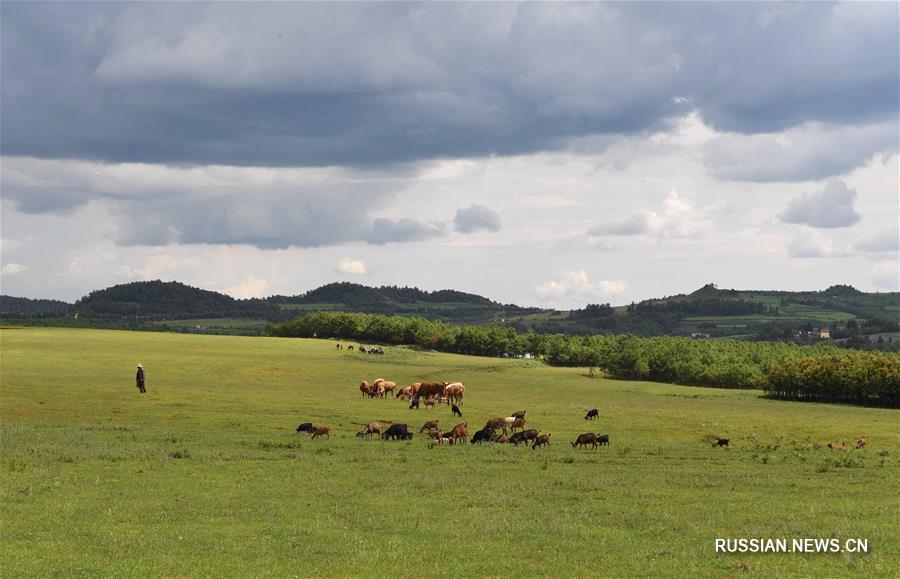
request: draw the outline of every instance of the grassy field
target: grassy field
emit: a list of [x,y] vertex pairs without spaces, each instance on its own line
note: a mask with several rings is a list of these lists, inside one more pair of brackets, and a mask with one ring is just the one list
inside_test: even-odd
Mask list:
[[[329,341],[65,329],[0,329],[0,515],[0,566],[4,576],[213,575],[242,576],[618,576],[751,575],[898,576],[900,533],[897,523],[900,443],[897,411],[771,401],[754,392],[590,379],[577,369],[550,368],[533,361],[475,358],[388,348],[384,357],[337,351]],[[356,439],[357,423],[387,419],[417,427],[436,416],[446,428],[455,423],[446,409],[411,411],[400,400],[363,400],[356,385],[378,376],[404,383],[430,378],[461,380],[467,385],[463,414],[473,431],[489,418],[527,409],[528,426],[551,433],[551,447],[539,450],[505,445],[434,447],[418,436],[408,443]],[[868,538],[868,554],[715,554],[715,538]],[[611,445],[594,451],[572,449],[568,443],[587,429],[610,434]],[[334,427],[332,439],[313,441],[293,429],[306,420]],[[824,449],[828,441],[854,441],[860,434],[870,437],[867,449],[843,452]],[[133,382],[137,361],[147,368],[149,393],[139,396]],[[714,434],[732,439],[731,449],[712,448],[705,439]],[[582,419],[586,408],[599,407],[601,419],[592,425]]]

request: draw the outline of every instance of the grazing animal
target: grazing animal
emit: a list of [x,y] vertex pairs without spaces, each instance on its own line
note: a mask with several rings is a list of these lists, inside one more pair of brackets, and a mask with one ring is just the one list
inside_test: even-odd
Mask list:
[[439,420],[432,420],[427,422],[426,422],[420,430],[420,434],[421,433],[427,430],[431,432],[432,431],[438,431],[440,434],[439,427]]
[[354,346],[352,345],[348,345],[347,349],[348,351],[352,351],[354,350]]
[[449,405],[450,403],[449,398],[445,396],[443,396],[438,399],[438,403],[440,404]]
[[383,389],[384,393],[392,393],[395,391],[397,384],[394,382],[385,380],[381,380],[380,385]]
[[538,431],[534,429],[530,429],[522,432],[515,433],[510,437],[510,441],[517,446],[520,443],[527,443],[534,440],[538,437]]
[[341,344],[339,343],[337,344],[336,345],[336,349],[341,350],[342,348]]
[[402,440],[412,440],[413,436],[413,433],[411,432],[407,432],[402,436]]
[[359,437],[368,437],[372,435],[381,433],[381,426],[379,422],[372,422],[365,426],[357,435]]
[[450,444],[449,433],[442,433],[439,431],[431,433],[431,434],[437,444]]
[[600,445],[609,445],[609,435],[604,434],[604,435],[597,434],[597,443]]
[[415,395],[419,397],[426,397],[430,396],[439,397],[444,395],[444,391],[447,385],[447,382],[430,381],[432,382],[424,382],[420,383],[418,388],[415,391]]
[[717,438],[716,442],[713,445],[713,447],[729,447],[729,445],[730,439]]
[[585,417],[585,420],[593,420],[597,418],[599,414],[599,410],[595,408],[588,411]]
[[532,450],[536,449],[536,448],[550,445],[550,435],[549,433],[545,435],[539,435],[534,441],[532,446]]
[[427,397],[424,401],[424,405],[429,408],[429,405],[432,409],[436,408],[436,403],[434,398],[432,397]]
[[497,443],[507,443],[509,439],[508,438],[506,435],[500,435],[496,440]]
[[506,419],[502,417],[496,417],[498,418],[493,418],[487,421],[485,428],[489,428],[493,430],[502,429],[503,433],[506,434],[506,425],[507,427]]
[[515,412],[510,415],[515,418],[519,418],[524,420],[526,412],[525,410]]
[[845,442],[843,443],[830,443],[826,446],[830,449],[837,450],[846,450],[846,444]]
[[371,394],[371,387],[367,381],[365,380],[364,380],[360,383],[359,388],[363,396],[363,397],[370,396]]
[[411,400],[409,407],[409,409],[419,409],[419,399],[420,398],[416,397]]
[[517,429],[524,431],[525,421],[523,417],[517,417],[513,422],[510,428],[513,433]]
[[298,426],[296,430],[298,432],[306,432],[311,434],[315,431],[315,427],[312,423],[306,422],[308,423],[303,423]]
[[453,404],[451,409],[452,415],[459,416],[457,417],[462,417],[462,414],[460,410],[456,404]]
[[330,426],[319,426],[312,432],[311,438],[314,439],[324,436],[328,440],[330,437]]
[[456,444],[459,439],[465,442],[468,438],[467,422],[456,425],[452,430],[450,438],[451,440],[451,444]]
[[857,442],[857,449],[861,449],[865,447],[867,443],[867,439],[864,437],[860,437]]
[[575,441],[571,443],[573,448],[578,447],[583,447],[590,444],[592,449],[596,449],[597,445],[597,435],[593,433],[584,433],[579,435]]
[[402,389],[395,393],[395,398],[406,399],[412,399],[413,395],[412,385]]
[[477,431],[473,436],[471,440],[472,444],[478,443],[491,442],[495,439],[496,435],[493,429],[486,427],[481,430]]
[[455,403],[462,404],[465,390],[465,386],[459,382],[448,384],[445,389],[444,393],[448,398],[451,401]]
[[393,424],[381,434],[383,440],[406,440],[409,433],[407,424]]

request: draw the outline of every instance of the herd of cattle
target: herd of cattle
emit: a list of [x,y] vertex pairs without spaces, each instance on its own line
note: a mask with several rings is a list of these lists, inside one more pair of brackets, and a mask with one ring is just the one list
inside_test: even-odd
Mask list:
[[[423,434],[435,444],[460,444],[468,440],[472,443],[508,443],[516,446],[525,445],[535,449],[550,445],[550,433],[542,434],[537,429],[526,429],[526,410],[514,412],[508,417],[490,418],[482,428],[474,432],[470,439],[468,422],[457,423],[450,431],[443,431],[438,420],[428,420],[419,430],[419,434]],[[358,386],[362,396],[372,399],[382,399],[391,393],[395,399],[410,400],[409,409],[418,409],[421,401],[426,408],[442,404],[451,406],[452,415],[462,417],[462,413],[458,405],[463,405],[465,386],[460,382],[431,381],[414,383],[404,388],[399,388],[396,382],[379,378],[370,383],[364,379]],[[355,435],[360,438],[379,436],[384,440],[411,440],[414,434],[408,425],[383,420],[368,423]],[[599,445],[610,445],[609,435],[589,432],[579,435],[571,447],[590,447],[595,450]],[[331,430],[330,426],[316,426],[308,422],[299,425],[296,430],[310,434],[313,439],[322,437],[329,438]],[[592,421],[600,415],[597,408],[588,411],[583,419]]]

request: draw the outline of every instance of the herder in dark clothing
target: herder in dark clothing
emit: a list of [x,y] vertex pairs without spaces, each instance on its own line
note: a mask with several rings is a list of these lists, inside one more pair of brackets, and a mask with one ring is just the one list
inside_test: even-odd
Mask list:
[[137,365],[136,383],[140,393],[146,393],[145,382],[145,375],[144,370],[141,364]]

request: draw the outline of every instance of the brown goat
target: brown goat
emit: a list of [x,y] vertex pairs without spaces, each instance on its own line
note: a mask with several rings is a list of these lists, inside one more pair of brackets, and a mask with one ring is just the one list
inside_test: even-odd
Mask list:
[[846,450],[846,444],[845,442],[843,443],[828,443],[827,447],[830,449],[835,450]]
[[370,436],[375,434],[380,435],[381,431],[381,426],[379,422],[372,422],[364,427],[357,435],[359,437]]
[[861,436],[858,440],[857,443],[857,449],[861,449],[865,447],[867,443],[867,439],[866,438]]
[[330,426],[318,426],[312,434],[311,439],[315,439],[323,435],[326,439],[330,439]]
[[550,433],[545,435],[539,435],[535,440],[532,447],[533,450],[538,447],[546,446],[550,446]]
[[520,418],[524,420],[524,419],[526,412],[525,410],[521,410],[523,411],[518,411],[511,414],[510,416],[514,417],[515,418]]
[[426,430],[431,431],[439,430],[439,420],[433,420],[425,423],[420,430],[420,434]]
[[516,417],[511,427],[511,432],[515,432],[518,429],[524,431],[525,422],[524,418],[520,417]]
[[451,444],[456,444],[458,440],[462,440],[464,443],[468,438],[467,422],[456,425],[451,432]]

